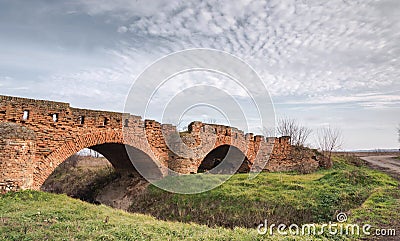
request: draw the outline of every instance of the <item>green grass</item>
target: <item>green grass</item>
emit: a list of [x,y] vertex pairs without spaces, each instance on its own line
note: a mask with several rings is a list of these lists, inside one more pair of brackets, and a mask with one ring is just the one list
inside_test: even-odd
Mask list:
[[[314,223],[322,224],[335,220],[335,214],[342,211],[347,213],[349,218],[348,223],[371,224],[375,228],[395,228],[399,230],[400,210],[400,194],[398,181],[380,172],[369,169],[358,158],[348,157],[334,157],[334,167],[329,170],[321,170],[311,174],[303,175],[292,173],[262,173],[254,179],[249,179],[247,174],[238,174],[219,187],[204,193],[189,195],[174,194],[163,191],[154,186],[149,186],[146,193],[137,197],[130,210],[144,214],[122,212],[105,206],[96,206],[61,195],[30,191],[11,193],[0,196],[0,239],[5,240],[63,240],[181,240],[185,239],[204,240],[308,240],[312,237],[272,236],[261,236],[257,234],[255,227],[266,219],[271,223],[299,224]],[[177,177],[165,180],[166,185],[178,185],[181,178],[194,179],[194,186],[202,184],[205,180],[209,183],[220,180],[220,175],[203,174]],[[311,240],[342,240],[347,238],[342,236],[325,236],[314,236]]]
[[[273,237],[258,235],[255,229],[236,228],[232,229],[220,228],[210,228],[206,226],[192,223],[188,224],[176,222],[159,221],[152,217],[140,214],[133,214],[107,207],[102,205],[98,206],[70,198],[65,195],[31,191],[10,193],[0,196],[0,240],[288,240],[284,237]],[[289,240],[307,240],[306,237],[294,237]]]
[[[185,222],[196,222],[210,226],[241,227],[253,228],[265,219],[275,223],[295,224],[314,223],[325,223],[336,220],[335,212],[346,212],[359,207],[374,193],[383,189],[384,191],[397,190],[398,182],[385,174],[369,169],[360,163],[354,164],[354,160],[335,157],[335,163],[333,168],[329,170],[323,170],[310,174],[302,175],[294,173],[262,173],[254,179],[248,179],[248,174],[237,174],[222,185],[210,191],[204,193],[189,195],[169,193],[151,185],[146,194],[138,197],[131,206],[131,211],[149,214],[164,220],[171,220]],[[194,187],[201,185],[207,185],[213,181],[217,182],[221,175],[199,174],[198,175],[180,176],[181,179],[191,179]],[[169,182],[173,185],[179,185],[177,178],[172,178]]]

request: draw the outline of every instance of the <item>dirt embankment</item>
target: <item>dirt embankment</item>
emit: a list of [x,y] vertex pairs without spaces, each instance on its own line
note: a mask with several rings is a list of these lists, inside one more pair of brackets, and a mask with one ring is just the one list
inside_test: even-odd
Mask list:
[[128,210],[133,201],[136,197],[144,192],[149,183],[143,178],[131,175],[123,175],[118,178],[113,181],[114,182],[109,183],[97,193],[95,197],[95,201],[112,207],[124,210]]
[[149,183],[136,173],[116,173],[110,163],[104,158],[100,158],[76,156],[72,156],[59,166],[49,177],[41,188],[44,191],[55,193],[64,193],[69,196],[93,203],[99,203],[120,209],[127,210],[135,197],[140,194],[145,190]]

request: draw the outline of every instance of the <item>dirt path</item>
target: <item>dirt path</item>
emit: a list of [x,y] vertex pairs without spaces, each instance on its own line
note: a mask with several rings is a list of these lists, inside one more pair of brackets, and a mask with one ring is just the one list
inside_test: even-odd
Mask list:
[[[398,153],[397,155],[389,155],[367,156],[358,156],[362,159],[367,162],[367,164],[370,168],[379,170],[384,172],[390,175],[398,180],[400,180],[400,160],[396,157],[398,157]],[[366,239],[368,240],[399,240],[398,234],[397,234],[400,229],[399,226],[399,220],[393,220],[393,221],[387,228],[395,229],[397,235],[392,237],[370,237]]]
[[378,156],[369,156],[359,157],[362,159],[366,161],[372,168],[376,169],[381,170],[390,174],[391,174],[399,179],[400,179],[400,160],[395,157],[397,156],[389,155],[382,155]]

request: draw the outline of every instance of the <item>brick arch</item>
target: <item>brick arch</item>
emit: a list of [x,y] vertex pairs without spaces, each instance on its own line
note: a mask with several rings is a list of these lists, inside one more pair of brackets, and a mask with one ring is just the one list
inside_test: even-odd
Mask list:
[[[79,135],[73,139],[63,143],[54,149],[48,156],[41,160],[38,160],[33,179],[33,185],[35,189],[39,189],[44,182],[55,169],[56,168],[69,157],[75,154],[85,148],[93,149],[103,155],[119,171],[136,171],[129,158],[133,156],[139,156],[142,161],[135,165],[151,162],[151,168],[161,168],[152,160],[156,160],[151,150],[141,137],[133,137],[129,138],[128,142],[124,141],[122,131],[118,130],[104,130],[102,131],[95,132]],[[161,175],[161,171],[155,175]]]
[[[250,170],[251,164],[243,149],[238,146],[229,144],[220,144],[212,150],[202,159],[197,168],[197,172],[201,172],[208,171],[211,173],[221,173],[225,174],[249,172]],[[233,169],[239,165],[240,165],[237,171]],[[222,159],[224,161],[221,163]]]
[[[33,137],[26,137],[23,129],[18,129],[11,137],[0,139],[0,162],[5,167],[0,169],[0,190],[14,190],[30,188],[37,189],[39,184],[43,183],[52,170],[69,156],[86,147],[100,148],[103,152],[106,144],[110,148],[120,148],[122,144],[130,147],[131,152],[144,156],[148,156],[155,161],[164,175],[169,175],[167,167],[176,172],[184,174],[196,172],[204,156],[209,152],[210,148],[216,148],[221,145],[227,144],[237,147],[249,160],[252,166],[252,171],[292,170],[298,166],[298,161],[291,156],[290,138],[286,137],[277,138],[273,137],[265,139],[264,137],[247,133],[233,127],[195,121],[190,124],[187,132],[177,134],[182,139],[182,143],[171,141],[180,151],[180,145],[184,144],[194,151],[190,157],[177,155],[168,148],[167,141],[174,139],[177,133],[176,127],[170,124],[162,124],[153,120],[144,120],[139,116],[123,113],[75,108],[68,103],[30,99],[0,95],[0,123],[14,123],[30,130]],[[314,160],[313,163],[318,166],[318,162]]]

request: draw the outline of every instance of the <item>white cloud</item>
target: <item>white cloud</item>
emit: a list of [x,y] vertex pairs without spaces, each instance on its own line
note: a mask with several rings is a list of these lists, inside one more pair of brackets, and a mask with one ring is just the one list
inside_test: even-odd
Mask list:
[[[304,107],[322,112],[321,106],[336,105],[365,110],[366,117],[383,111],[398,113],[400,92],[391,92],[400,89],[400,23],[399,18],[400,0],[365,0],[361,1],[329,0],[272,0],[268,1],[250,0],[226,1],[210,0],[167,1],[161,0],[115,0],[74,0],[67,3],[44,4],[40,12],[46,22],[51,22],[61,30],[77,23],[89,23],[90,33],[69,32],[67,37],[77,35],[77,41],[62,45],[67,53],[79,53],[71,55],[57,54],[43,42],[41,50],[35,46],[20,52],[6,50],[13,44],[12,37],[4,43],[6,54],[0,64],[7,71],[1,75],[25,74],[22,79],[17,77],[15,81],[0,79],[1,90],[5,93],[28,93],[8,90],[26,86],[47,98],[71,102],[75,106],[121,110],[126,93],[134,79],[151,63],[164,55],[188,48],[212,48],[226,51],[247,61],[261,75],[274,99],[284,106],[290,105],[290,112],[297,106],[300,114],[305,115]],[[246,96],[224,79],[208,80],[192,77],[173,83],[158,96],[160,102],[176,91],[201,83],[212,84],[219,88],[228,90],[240,97]],[[90,59],[78,57],[93,55],[91,47],[85,54],[77,47],[85,43],[93,47],[94,51],[108,49],[111,55],[94,55]],[[353,109],[348,112],[338,112],[335,117],[329,110],[312,121],[321,123],[338,116],[346,117]],[[56,11],[51,10],[54,5],[66,12],[64,21],[53,21]],[[47,36],[57,37],[61,33],[39,28]],[[394,122],[396,114],[388,114],[383,117],[387,124]],[[40,68],[40,77],[38,84],[25,79],[34,78]],[[368,122],[371,127],[380,123],[380,119]],[[23,38],[26,43],[16,46],[29,46],[30,38]],[[7,29],[7,36],[12,36],[13,32]],[[100,40],[108,45],[96,45]],[[21,71],[29,68],[31,72]],[[31,58],[35,55],[41,58]]]
[[126,33],[128,30],[129,29],[125,26],[120,26],[119,28],[118,26],[117,32],[120,33]]
[[278,104],[290,105],[294,106],[299,105],[304,105],[308,106],[302,108],[311,108],[307,105],[329,105],[346,104],[355,106],[377,108],[387,108],[395,106],[400,106],[400,99],[399,90],[394,92],[386,93],[377,93],[377,92],[357,94],[347,95],[326,95],[314,97],[310,97],[299,100],[295,100],[283,101]]
[[399,48],[400,34],[398,20],[392,9],[398,7],[395,0],[380,3],[375,1],[345,1],[341,0],[325,1],[320,0],[292,1],[275,0],[271,1],[236,1],[234,5],[227,1],[168,1],[150,1],[125,1],[121,0],[116,2],[104,1],[82,1],[89,14],[108,14],[126,21],[129,27],[121,27],[121,32],[130,31],[132,41],[126,41],[140,52],[150,52],[157,56],[186,48],[201,47],[213,48],[227,51],[249,62],[261,74],[274,96],[320,94],[346,90],[365,91],[387,86],[399,85],[396,80],[400,74]]

